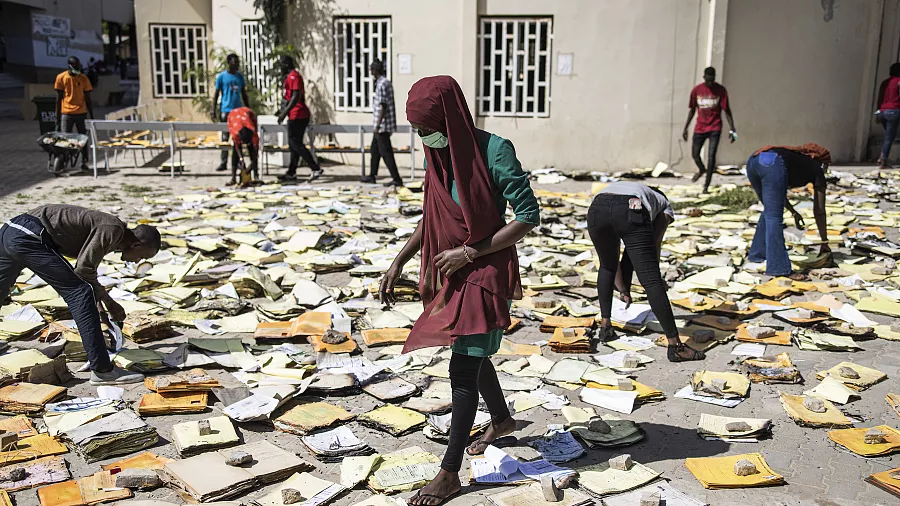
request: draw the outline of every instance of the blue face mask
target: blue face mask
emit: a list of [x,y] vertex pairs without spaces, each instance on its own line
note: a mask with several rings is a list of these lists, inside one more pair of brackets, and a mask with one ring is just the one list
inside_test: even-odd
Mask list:
[[428,135],[422,135],[421,131],[418,131],[419,135],[424,145],[432,148],[439,149],[447,147],[449,144],[449,138],[439,131],[435,131]]

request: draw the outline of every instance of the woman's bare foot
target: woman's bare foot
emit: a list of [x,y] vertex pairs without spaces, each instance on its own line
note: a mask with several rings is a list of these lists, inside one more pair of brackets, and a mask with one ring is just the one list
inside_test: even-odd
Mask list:
[[410,498],[406,503],[417,506],[436,506],[442,504],[451,497],[459,493],[461,489],[461,483],[458,474],[441,469],[434,479]]
[[510,416],[498,425],[491,424],[480,438],[469,446],[466,451],[470,455],[479,455],[483,453],[487,447],[492,444],[495,440],[513,433],[517,427],[515,419]]

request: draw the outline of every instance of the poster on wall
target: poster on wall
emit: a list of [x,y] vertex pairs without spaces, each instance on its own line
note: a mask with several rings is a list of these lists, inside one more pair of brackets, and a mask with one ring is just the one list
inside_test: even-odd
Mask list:
[[68,38],[48,36],[47,39],[47,56],[62,57],[68,57]]
[[65,18],[33,13],[32,15],[33,27],[33,34],[58,37],[71,37],[71,26],[69,18]]

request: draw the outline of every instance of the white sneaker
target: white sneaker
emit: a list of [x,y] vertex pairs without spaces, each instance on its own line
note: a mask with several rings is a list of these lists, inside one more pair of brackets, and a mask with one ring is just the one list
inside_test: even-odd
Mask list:
[[144,375],[139,373],[133,373],[119,367],[114,366],[113,370],[103,373],[92,371],[90,378],[90,385],[116,385],[138,383],[144,381]]

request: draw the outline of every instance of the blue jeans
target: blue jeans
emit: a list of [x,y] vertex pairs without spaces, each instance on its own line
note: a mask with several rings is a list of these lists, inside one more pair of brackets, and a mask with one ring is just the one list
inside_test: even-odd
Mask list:
[[890,154],[891,148],[898,132],[898,125],[900,125],[900,110],[896,109],[889,109],[881,111],[881,121],[885,131],[884,135],[882,151],[881,152],[881,160],[886,163]]
[[787,188],[787,170],[781,157],[776,152],[768,151],[752,157],[747,161],[747,175],[752,187],[765,207],[758,223],[748,254],[748,259],[752,262],[766,262],[766,275],[783,276],[791,273],[791,266],[785,244],[783,232],[783,212]]

